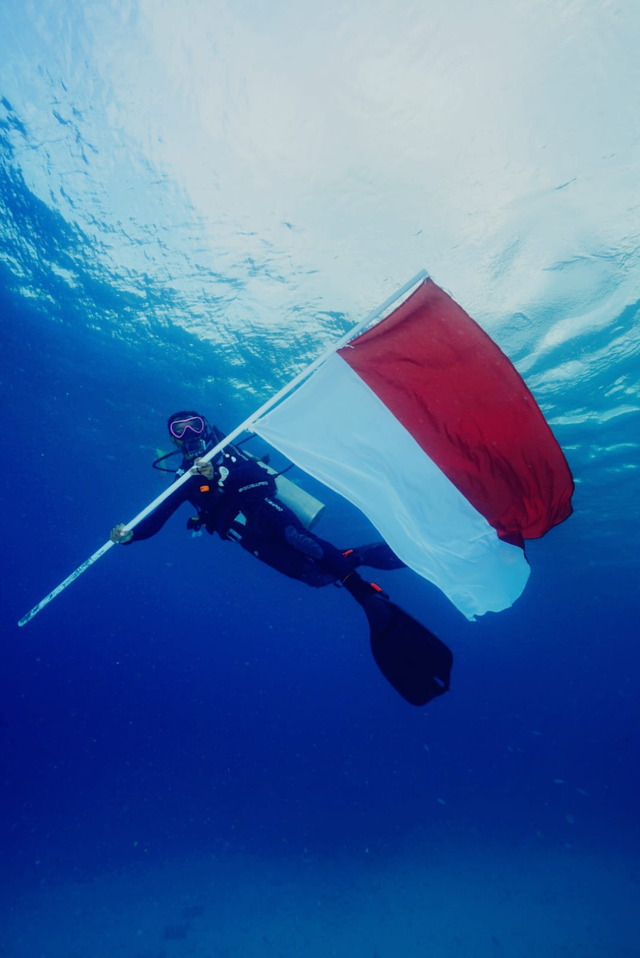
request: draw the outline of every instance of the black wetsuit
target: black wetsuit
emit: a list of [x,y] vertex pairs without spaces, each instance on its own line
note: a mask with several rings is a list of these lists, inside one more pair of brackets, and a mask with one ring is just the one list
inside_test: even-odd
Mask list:
[[[157,509],[135,527],[131,542],[149,538],[158,532],[169,518],[185,502],[189,502],[198,513],[196,522],[191,521],[192,526],[202,526],[211,534],[217,533],[221,538],[237,542],[241,547],[281,573],[316,587],[324,586],[342,579],[356,567],[357,556],[346,557],[330,543],[316,536],[305,528],[293,511],[278,499],[275,480],[257,461],[234,446],[230,445],[214,467],[214,476],[210,481],[200,475],[193,476],[164,501]],[[184,459],[178,477],[191,468],[192,463]]]

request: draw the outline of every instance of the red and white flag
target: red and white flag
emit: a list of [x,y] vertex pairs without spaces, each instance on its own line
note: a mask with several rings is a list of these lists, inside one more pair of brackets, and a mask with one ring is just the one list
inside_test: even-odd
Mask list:
[[427,279],[388,317],[335,353],[292,394],[251,427],[298,466],[350,500],[368,517],[392,549],[408,566],[440,588],[467,618],[509,607],[522,592],[529,574],[522,540],[539,537],[570,515],[573,481],[566,460],[536,402],[515,368],[488,335],[434,281]]

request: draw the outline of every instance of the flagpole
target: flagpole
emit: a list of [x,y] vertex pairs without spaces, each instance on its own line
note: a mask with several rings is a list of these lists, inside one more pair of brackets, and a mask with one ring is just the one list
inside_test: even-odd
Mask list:
[[[328,348],[315,360],[208,452],[200,458],[205,462],[210,460],[243,432],[250,431],[252,426],[268,411],[292,391],[334,353],[360,333],[414,286],[429,275],[426,270],[421,270],[337,342]],[[115,543],[109,539],[70,575],[29,612],[18,621],[18,626],[24,626],[47,605],[110,549]],[[132,530],[192,476],[188,469],[183,475],[125,525],[124,531]]]

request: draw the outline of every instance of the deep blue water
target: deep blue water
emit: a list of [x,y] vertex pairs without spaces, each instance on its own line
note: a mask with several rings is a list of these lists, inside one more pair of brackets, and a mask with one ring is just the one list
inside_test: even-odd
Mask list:
[[[25,8],[7,2],[0,14],[0,351],[6,467],[0,502],[4,542],[1,697],[3,917],[0,950],[7,958],[233,956],[638,956],[639,827],[638,630],[638,240],[632,188],[640,168],[637,145],[608,95],[614,87],[638,121],[632,83],[637,16],[623,6],[565,7],[563,39],[537,48],[528,7],[501,29],[530,56],[508,97],[498,69],[484,73],[454,15],[395,14],[394,44],[385,41],[386,5],[319,14],[283,67],[279,46],[301,29],[297,8],[279,4],[269,20],[249,6],[41,3]],[[154,540],[110,552],[22,630],[16,621],[164,487],[150,464],[166,443],[164,420],[174,408],[197,407],[228,430],[423,265],[475,316],[518,365],[552,425],[576,478],[575,514],[528,551],[533,574],[514,608],[469,624],[435,589],[407,570],[378,576],[395,600],[431,626],[456,653],[452,691],[423,710],[408,707],[382,679],[370,657],[363,613],[337,589],[312,590],[283,578],[217,538],[190,539],[180,512]],[[328,504],[318,533],[345,547],[376,537],[359,512],[301,473],[290,475]],[[561,96],[543,86],[496,161],[491,143],[531,91],[543,56]],[[597,145],[573,104],[574,82],[587,60],[601,79],[589,123],[600,124]],[[472,83],[462,96],[453,81],[467,68],[492,100],[495,130],[478,117]],[[449,85],[425,97],[423,113],[409,107],[416,81],[434,83],[436,65]],[[331,83],[324,34],[341,71],[342,100]],[[385,96],[391,74],[407,96]]]

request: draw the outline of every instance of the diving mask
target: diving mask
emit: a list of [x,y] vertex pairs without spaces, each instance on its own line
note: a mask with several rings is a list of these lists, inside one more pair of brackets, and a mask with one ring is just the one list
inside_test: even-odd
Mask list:
[[198,416],[193,416],[185,419],[172,421],[169,426],[169,432],[175,439],[184,440],[202,436],[205,430],[205,423],[202,417]]

